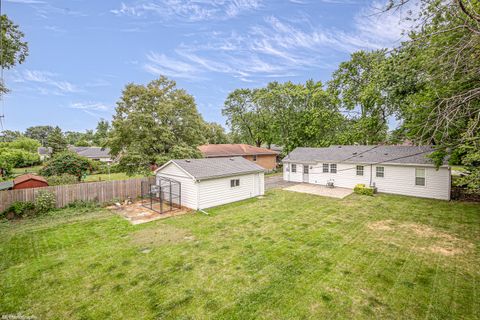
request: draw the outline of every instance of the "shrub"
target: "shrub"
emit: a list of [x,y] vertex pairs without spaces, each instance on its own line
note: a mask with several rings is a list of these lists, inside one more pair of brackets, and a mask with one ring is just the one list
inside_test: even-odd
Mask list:
[[57,153],[54,157],[47,162],[44,168],[43,167],[40,173],[44,176],[62,175],[66,173],[77,177],[78,181],[80,181],[80,179],[83,175],[91,170],[91,161],[87,158],[80,156],[73,152],[67,151],[65,152]]
[[21,218],[32,215],[35,213],[35,208],[34,203],[30,202],[26,202],[18,201],[13,203],[6,209],[0,214],[1,217],[11,219],[17,218]]
[[54,209],[55,209],[56,205],[56,199],[55,194],[49,191],[45,190],[40,190],[37,194],[35,198],[35,211],[38,213],[45,213]]
[[92,209],[100,207],[99,203],[94,201],[78,200],[75,201],[70,203],[66,206],[67,208],[82,209]]
[[357,194],[364,195],[373,196],[375,189],[371,187],[366,187],[365,184],[356,184],[354,188],[354,192]]
[[107,163],[101,163],[98,168],[97,174],[98,173],[103,174],[114,173],[118,173],[123,172],[118,164],[110,164],[110,168],[109,168]]
[[78,183],[78,179],[76,176],[66,173],[65,174],[47,177],[48,184],[52,186],[59,185],[74,184]]

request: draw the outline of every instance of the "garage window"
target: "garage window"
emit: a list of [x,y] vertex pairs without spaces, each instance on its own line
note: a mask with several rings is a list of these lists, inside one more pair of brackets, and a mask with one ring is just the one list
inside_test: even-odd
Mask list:
[[253,161],[257,161],[257,155],[253,155]]
[[291,164],[291,169],[292,171],[291,170],[292,173],[296,173],[296,164]]
[[425,168],[416,168],[415,171],[415,185],[418,186],[425,186]]
[[239,187],[240,185],[240,179],[231,179],[230,182],[230,184],[232,188],[235,187]]

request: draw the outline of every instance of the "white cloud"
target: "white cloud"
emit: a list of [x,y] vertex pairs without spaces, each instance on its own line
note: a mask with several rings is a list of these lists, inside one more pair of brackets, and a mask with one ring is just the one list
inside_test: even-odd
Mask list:
[[199,79],[200,70],[195,65],[182,60],[166,56],[167,55],[152,52],[147,55],[148,64],[147,62],[144,66],[144,69],[150,73],[157,75],[163,75],[176,78],[181,78],[193,80]]
[[376,1],[354,16],[353,27],[348,31],[337,28],[325,28],[319,25],[314,25],[311,20],[305,17],[297,20],[287,20],[272,16],[265,17],[263,21],[240,32],[212,32],[206,35],[202,34],[194,43],[181,45],[173,53],[168,55],[151,52],[147,57],[148,63],[144,66],[147,71],[156,74],[162,74],[176,78],[195,80],[207,78],[207,73],[216,73],[227,74],[246,82],[257,81],[262,79],[291,77],[307,70],[322,68],[332,68],[325,57],[340,53],[351,53],[358,50],[368,50],[395,47],[402,39],[402,31],[411,27],[398,12],[377,14],[381,4]]
[[36,83],[38,91],[42,94],[47,94],[62,95],[68,93],[72,93],[81,92],[81,90],[75,85],[67,81],[59,80],[57,74],[51,72],[45,71],[32,70],[26,69],[21,73],[19,72],[15,73],[13,81],[16,82],[25,82]]
[[105,104],[98,102],[78,102],[74,103],[71,103],[70,108],[83,110],[88,111],[107,111],[111,109],[111,107]]
[[131,5],[126,4],[122,1],[120,8],[110,10],[110,12],[118,16],[130,16],[137,17],[155,15],[165,19],[178,19],[191,22],[210,20],[223,20],[235,17],[246,11],[255,10],[261,7],[262,0],[213,0],[209,1],[199,0],[168,0],[148,1],[144,0]]

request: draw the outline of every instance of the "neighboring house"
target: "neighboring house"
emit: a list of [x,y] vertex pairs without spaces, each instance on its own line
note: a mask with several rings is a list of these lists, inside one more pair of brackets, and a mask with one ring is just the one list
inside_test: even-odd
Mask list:
[[275,169],[277,164],[276,159],[279,152],[264,148],[252,146],[247,144],[206,144],[198,147],[205,158],[239,157],[240,156],[257,164],[269,171]]
[[[110,148],[92,147],[82,147],[68,146],[68,150],[76,153],[81,156],[88,158],[92,160],[95,160],[103,162],[112,162],[112,159],[110,155]],[[42,161],[50,157],[51,153],[51,148],[39,147],[38,152]]]
[[19,189],[37,188],[41,187],[45,187],[49,186],[45,178],[36,175],[30,174],[25,174],[17,177],[12,181],[0,182],[0,190]]
[[181,205],[195,210],[207,208],[254,197],[264,194],[264,169],[256,164],[249,161],[241,157],[235,157],[233,158],[216,158],[175,160],[171,160],[159,168],[155,171],[157,177],[165,177],[180,182],[181,186]]
[[339,187],[352,188],[357,184],[364,184],[368,186],[375,186],[379,192],[448,200],[450,199],[451,174],[448,165],[442,165],[437,170],[432,160],[425,156],[433,152],[433,147],[429,146],[331,146],[327,148],[296,148],[283,159],[284,166],[283,175],[284,180],[289,181],[326,185],[329,180],[334,181],[334,185]]

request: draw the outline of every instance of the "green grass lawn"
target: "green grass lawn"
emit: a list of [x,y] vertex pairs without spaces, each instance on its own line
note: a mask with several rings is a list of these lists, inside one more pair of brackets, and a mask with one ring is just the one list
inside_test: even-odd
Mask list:
[[86,179],[82,181],[89,182],[107,181],[114,180],[122,180],[145,177],[143,175],[139,175],[129,176],[125,173],[111,173],[110,175],[108,174],[97,174],[87,175]]
[[33,173],[38,174],[40,170],[43,166],[41,165],[37,165],[39,166],[34,166],[22,168],[16,168],[12,169],[12,173],[15,177],[16,176],[27,173]]
[[262,199],[253,199],[207,210],[211,215],[191,214],[135,226],[103,209],[81,212],[71,209],[58,211],[55,216],[32,220],[0,223],[0,314],[15,314],[34,315],[41,319],[306,319],[475,319],[480,317],[480,248],[480,208],[479,204],[447,202],[389,195],[371,197],[352,195],[342,200],[276,190],[270,192]]

